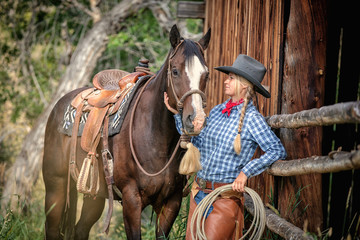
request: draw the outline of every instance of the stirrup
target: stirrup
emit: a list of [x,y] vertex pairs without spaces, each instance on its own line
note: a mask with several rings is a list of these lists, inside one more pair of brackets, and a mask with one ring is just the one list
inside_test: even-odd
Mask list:
[[[78,179],[76,187],[79,192],[85,194],[89,194],[94,197],[96,196],[99,190],[99,177],[98,162],[96,156],[93,154],[89,154],[84,160]],[[89,178],[89,174],[90,176],[89,187],[87,187],[87,183]]]

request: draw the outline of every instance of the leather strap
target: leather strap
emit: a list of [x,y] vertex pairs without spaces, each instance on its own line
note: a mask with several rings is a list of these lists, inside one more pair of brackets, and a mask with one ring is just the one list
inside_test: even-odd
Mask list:
[[[112,185],[114,182],[113,177],[112,166],[113,162],[109,163],[109,161],[113,161],[113,159],[110,152],[108,148],[108,133],[109,115],[106,115],[104,122],[103,135],[103,144],[102,157],[104,169],[105,179],[107,184],[108,192],[108,202],[109,204],[107,216],[105,222],[104,228],[104,232],[108,233],[113,210],[113,202],[114,198],[112,189]],[[110,156],[110,159],[107,157]]]
[[101,132],[101,128],[103,125],[104,118],[108,111],[110,105],[105,106],[107,107],[102,108],[98,108],[96,107],[91,110],[86,121],[81,139],[81,145],[82,149],[86,152],[91,152],[91,151],[95,152],[97,150],[92,149],[94,146],[97,147],[96,140],[97,135]]
[[167,169],[174,159],[180,145],[180,138],[169,160],[166,164],[162,169],[155,173],[150,173],[145,170],[141,165],[138,158],[137,157],[133,143],[133,125],[135,113],[138,104],[143,93],[147,86],[155,76],[153,76],[149,79],[148,79],[144,86],[142,88],[134,104],[132,112],[130,117],[129,136],[130,147],[132,155],[139,169],[146,175],[152,177],[156,176],[160,174]]
[[70,207],[70,177],[71,175],[74,180],[76,183],[79,173],[79,172],[76,166],[75,159],[76,161],[76,156],[77,138],[80,121],[80,120],[82,113],[82,109],[84,105],[84,101],[83,101],[78,104],[76,111],[75,118],[73,126],[72,133],[70,148],[69,168],[68,173],[67,190],[67,194],[65,210]]
[[76,156],[77,138],[79,128],[80,120],[82,113],[82,109],[84,105],[84,102],[81,102],[78,106],[76,110],[75,118],[73,127],[72,132],[71,144],[70,161],[70,169],[71,175],[75,181],[77,180],[79,173],[79,172],[76,166]]
[[198,185],[197,190],[200,190],[206,193],[210,193],[213,190],[219,187],[230,184],[228,183],[221,183],[209,181],[204,180],[195,176],[195,180]]

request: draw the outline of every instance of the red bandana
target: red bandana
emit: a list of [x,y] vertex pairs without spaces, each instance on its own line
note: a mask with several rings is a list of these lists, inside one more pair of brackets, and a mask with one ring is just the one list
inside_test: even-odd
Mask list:
[[233,107],[239,105],[245,101],[242,99],[240,99],[240,100],[236,102],[232,102],[232,99],[231,99],[226,103],[226,107],[222,110],[223,115],[224,114],[227,112],[228,114],[226,115],[230,116],[231,111]]

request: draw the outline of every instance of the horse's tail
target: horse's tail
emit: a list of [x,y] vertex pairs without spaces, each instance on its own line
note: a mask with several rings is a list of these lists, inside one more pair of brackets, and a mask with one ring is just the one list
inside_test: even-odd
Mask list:
[[60,233],[62,236],[64,240],[71,240],[75,238],[75,224],[76,220],[77,202],[77,191],[75,187],[75,184],[72,180],[69,193],[70,203],[69,207],[65,206],[64,213],[63,211],[60,229]]

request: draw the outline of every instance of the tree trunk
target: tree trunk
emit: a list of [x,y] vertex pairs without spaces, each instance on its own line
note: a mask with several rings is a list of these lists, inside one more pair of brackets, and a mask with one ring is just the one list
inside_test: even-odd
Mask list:
[[119,28],[120,24],[125,18],[135,14],[138,10],[151,4],[156,4],[156,2],[149,2],[142,0],[123,0],[108,13],[103,14],[105,17],[94,25],[92,28],[79,43],[71,59],[70,65],[67,68],[64,75],[60,81],[57,91],[49,104],[37,120],[29,134],[25,137],[20,154],[17,157],[12,167],[7,170],[6,175],[6,183],[4,189],[1,204],[3,210],[10,200],[13,207],[13,201],[18,199],[11,196],[15,195],[27,199],[30,197],[31,187],[35,184],[40,172],[42,160],[45,128],[48,117],[51,111],[59,99],[68,92],[74,89],[78,88],[87,84],[96,65],[97,61],[102,54],[106,47],[109,35],[116,33]]
[[[326,1],[309,1],[296,0],[288,2],[289,6],[289,19],[287,23],[284,53],[284,67],[282,93],[282,101],[281,112],[289,114],[301,111],[307,109],[318,108],[323,105],[324,73],[326,62]],[[308,221],[310,232],[317,232],[322,229],[322,193],[321,174],[308,174],[299,176],[283,177],[278,181],[278,208],[282,217],[290,221],[299,227],[303,227],[304,222]],[[288,155],[288,159],[297,159],[315,155],[322,155],[321,145],[322,141],[322,127],[308,127],[310,128],[292,129],[288,129],[284,128],[280,129],[280,136]]]

